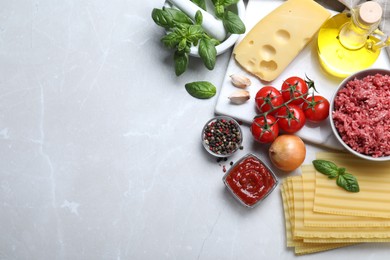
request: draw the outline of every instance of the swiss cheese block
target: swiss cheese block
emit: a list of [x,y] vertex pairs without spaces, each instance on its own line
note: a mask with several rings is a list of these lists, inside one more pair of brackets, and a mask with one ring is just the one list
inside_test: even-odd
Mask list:
[[253,27],[236,47],[233,52],[235,59],[244,69],[265,81],[271,81],[278,77],[288,65],[300,52],[314,36],[321,26],[330,16],[330,12],[313,0],[289,0],[285,2],[262,19]]

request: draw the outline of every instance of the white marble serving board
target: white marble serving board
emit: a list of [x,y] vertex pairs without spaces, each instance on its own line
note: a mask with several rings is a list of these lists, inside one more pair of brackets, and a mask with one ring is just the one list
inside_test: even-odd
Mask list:
[[[230,59],[215,108],[215,113],[217,114],[230,116],[247,124],[251,123],[257,112],[255,106],[254,98],[258,90],[265,85],[271,85],[280,89],[283,80],[291,76],[299,76],[304,78],[306,74],[310,78],[315,81],[316,87],[318,94],[323,96],[330,100],[336,88],[342,80],[331,76],[323,71],[319,63],[316,51],[316,42],[315,37],[305,48],[289,65],[280,76],[271,82],[262,82],[257,78],[244,71],[235,61],[233,57]],[[307,123],[296,135],[300,136],[303,140],[307,141],[330,148],[339,149],[343,149],[333,134],[328,119],[318,124],[313,124]],[[248,31],[263,17],[284,2],[280,0],[249,0],[246,11],[245,24]],[[244,75],[251,79],[252,85],[246,89],[251,93],[251,99],[244,104],[238,105],[233,105],[227,97],[234,91],[238,89],[231,84],[230,75],[235,73]],[[390,68],[389,58],[386,52],[382,51],[377,61],[372,67],[381,68]],[[245,36],[243,34],[239,41]]]

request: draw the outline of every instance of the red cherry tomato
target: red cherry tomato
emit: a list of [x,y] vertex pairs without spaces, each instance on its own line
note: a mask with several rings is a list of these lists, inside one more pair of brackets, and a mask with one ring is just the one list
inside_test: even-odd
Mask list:
[[[282,85],[281,90],[282,95],[285,102],[286,102],[294,98],[297,98],[297,99],[290,102],[289,104],[299,105],[303,103],[304,102],[304,98],[308,95],[308,86],[305,80],[299,77],[294,76],[285,80]],[[298,98],[298,97],[303,96],[302,98]]]
[[302,108],[306,117],[308,121],[315,122],[319,122],[325,120],[329,115],[329,109],[330,105],[328,100],[325,98],[321,96],[309,96],[311,97],[307,97],[305,102],[302,106]]
[[278,135],[279,133],[279,127],[275,117],[271,115],[265,115],[267,116],[260,115],[262,116],[255,117],[252,123],[251,128],[251,132],[255,140],[261,143],[270,143],[274,141]]
[[[270,86],[263,86],[256,94],[255,100],[257,109],[262,113],[269,111],[275,107],[282,105],[284,101],[282,95],[280,91],[274,87]],[[275,111],[270,112],[270,114],[276,114],[277,110],[273,110]]]
[[291,134],[296,132],[300,130],[304,125],[306,121],[305,115],[302,109],[298,106],[289,104],[289,105],[281,107],[278,112],[277,116],[278,122],[280,129],[287,133]]

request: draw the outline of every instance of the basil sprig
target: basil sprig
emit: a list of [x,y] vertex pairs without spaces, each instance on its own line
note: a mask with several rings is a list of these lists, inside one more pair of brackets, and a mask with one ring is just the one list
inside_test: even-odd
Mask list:
[[[240,17],[235,13],[229,10],[230,6],[235,5],[240,1],[238,0],[212,0],[212,3],[214,6],[216,16],[221,20],[222,20],[224,26],[227,32],[234,34],[241,34],[245,33],[246,29],[244,24]],[[204,10],[206,11],[206,5],[205,0],[190,0]]]
[[246,29],[244,24],[237,14],[234,13],[230,11],[226,11],[223,17],[223,23],[226,30],[231,33],[237,34],[241,34],[245,33]]
[[359,192],[359,185],[357,180],[356,177],[349,173],[347,173],[345,168],[339,167],[334,163],[329,161],[323,160],[313,160],[313,164],[316,170],[321,173],[327,176],[328,176],[328,178],[332,179],[336,178],[336,182],[338,186],[350,192]]
[[210,70],[213,70],[216,62],[216,49],[213,42],[209,39],[205,37],[205,38],[200,39],[198,51],[199,51],[199,55],[203,61],[204,65]]
[[216,93],[216,88],[212,83],[205,81],[194,81],[196,82],[187,83],[185,86],[186,89],[188,93],[192,96],[196,98],[203,99],[205,99],[213,97]]
[[[188,55],[192,46],[198,46],[199,55],[207,69],[213,70],[216,62],[216,46],[221,42],[209,36],[202,27],[203,19],[201,10],[196,13],[194,21],[182,11],[175,8],[171,8],[163,7],[162,9],[154,8],[151,15],[154,22],[159,26],[167,30],[167,34],[160,39],[165,47],[174,50],[174,57],[175,73],[178,77],[185,72],[188,66],[189,60]],[[237,14],[229,10],[230,6],[237,4],[239,0],[212,0],[217,18],[221,19],[227,32],[234,34],[241,34],[245,32],[245,25]],[[206,4],[205,0],[190,0],[194,3],[206,11]]]
[[167,34],[161,38],[161,41],[166,48],[174,49],[174,56],[173,58],[175,66],[175,73],[178,77],[185,72],[188,66],[189,60],[188,55],[192,46],[199,46],[199,54],[205,66],[210,70],[214,69],[216,58],[216,50],[215,46],[220,42],[212,38],[205,32],[202,26],[203,18],[202,14],[199,10],[196,14],[194,23],[184,12],[177,9],[164,7],[161,9],[153,9],[152,14],[152,18],[156,24],[168,30]]
[[223,24],[225,28],[229,33],[236,34],[241,34],[245,33],[246,29],[244,24],[243,22],[238,15],[229,10],[229,7],[238,3],[240,1],[238,0],[212,0],[212,2],[215,8],[215,12],[217,17],[223,21]]
[[190,1],[194,3],[201,8],[206,11],[206,4],[205,0],[192,0]]

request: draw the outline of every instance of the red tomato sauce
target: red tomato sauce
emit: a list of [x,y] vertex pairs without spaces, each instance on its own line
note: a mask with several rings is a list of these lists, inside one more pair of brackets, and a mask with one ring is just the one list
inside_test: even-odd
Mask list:
[[228,175],[225,180],[226,183],[233,192],[244,204],[248,206],[252,206],[260,200],[262,200],[274,187],[276,183],[276,179],[272,173],[268,169],[265,165],[254,156],[250,155],[237,164],[229,171]]

